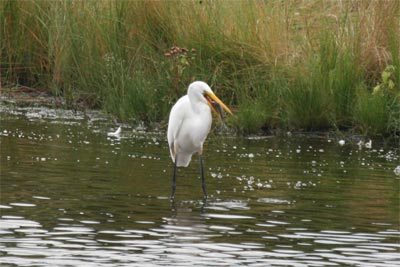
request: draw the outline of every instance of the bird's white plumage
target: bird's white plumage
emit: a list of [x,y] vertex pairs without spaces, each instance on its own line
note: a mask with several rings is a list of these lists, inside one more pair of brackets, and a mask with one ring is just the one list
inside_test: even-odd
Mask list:
[[210,130],[212,121],[211,110],[204,96],[205,91],[213,94],[211,88],[204,82],[197,81],[190,84],[187,95],[180,98],[172,108],[170,113],[167,136],[172,160],[175,162],[175,158],[177,158],[176,165],[186,167],[188,166],[194,153],[202,153],[203,144]]

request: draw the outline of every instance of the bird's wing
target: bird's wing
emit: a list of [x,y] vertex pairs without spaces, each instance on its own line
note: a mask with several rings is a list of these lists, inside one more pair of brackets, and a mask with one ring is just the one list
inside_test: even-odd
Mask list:
[[173,107],[171,110],[169,118],[168,127],[168,131],[167,136],[172,160],[175,161],[175,147],[174,143],[179,133],[184,117],[185,112],[182,111],[185,105],[185,103],[189,101],[188,97],[186,96],[182,96]]

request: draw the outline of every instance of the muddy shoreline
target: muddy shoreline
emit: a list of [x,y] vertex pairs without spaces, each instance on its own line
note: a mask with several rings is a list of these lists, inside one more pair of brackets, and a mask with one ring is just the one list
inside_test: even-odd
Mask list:
[[44,91],[41,91],[30,87],[22,86],[21,87],[11,88],[1,88],[0,98],[0,102],[5,104],[9,104],[19,106],[42,106],[56,108],[67,108],[67,102],[61,97],[51,95]]
[[[166,122],[140,123],[135,123],[120,121],[115,117],[102,111],[101,109],[96,109],[92,110],[82,106],[70,106],[63,97],[50,95],[49,93],[28,87],[21,86],[17,88],[1,88],[0,95],[0,105],[28,108],[30,107],[35,108],[43,107],[53,109],[69,110],[78,113],[84,117],[90,116],[94,113],[99,114],[104,120],[108,120],[110,124],[121,125],[126,128],[138,128],[149,131],[165,131],[167,126]],[[261,132],[258,134],[247,135],[248,138],[253,139],[266,138],[276,136],[285,136],[289,137],[294,136],[310,136],[335,140],[344,140],[349,143],[357,144],[360,140],[364,141],[370,138],[359,133],[355,133],[353,129],[351,129],[344,131],[331,129],[326,131],[289,131],[282,129],[276,129],[268,132]],[[400,136],[392,136],[388,137],[374,137],[373,140],[382,143],[392,143],[399,146],[400,150]],[[213,128],[215,132],[231,135],[237,135],[239,134],[231,129],[222,130],[225,127],[219,127],[217,126]],[[0,111],[5,111],[2,108]]]

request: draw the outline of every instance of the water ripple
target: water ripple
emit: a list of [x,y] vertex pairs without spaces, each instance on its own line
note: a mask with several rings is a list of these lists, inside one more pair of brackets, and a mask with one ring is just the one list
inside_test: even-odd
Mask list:
[[173,167],[168,154],[168,146],[164,133],[143,133],[143,129],[135,129],[126,124],[120,140],[107,139],[106,132],[117,127],[109,122],[79,113],[26,108],[10,115],[0,117],[1,159],[0,266],[92,266],[97,267],[136,266],[284,266],[398,266],[400,258],[398,211],[399,180],[392,173],[397,164],[398,151],[374,141],[377,150],[360,150],[349,145],[341,147],[325,138],[295,137],[242,138],[213,135],[208,141],[204,161],[210,198],[206,201],[202,200],[198,163],[194,160],[189,167],[178,171],[176,199],[172,204],[168,198]]

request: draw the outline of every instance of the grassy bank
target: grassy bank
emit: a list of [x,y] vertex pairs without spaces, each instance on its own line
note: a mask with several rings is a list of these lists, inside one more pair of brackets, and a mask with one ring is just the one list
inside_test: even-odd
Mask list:
[[187,85],[194,80],[203,80],[209,83],[219,96],[237,111],[228,123],[243,133],[255,133],[270,129],[308,130],[353,129],[367,135],[390,135],[400,131],[400,1],[394,1],[201,1],[19,1],[1,0],[1,82],[3,87],[21,85],[37,88],[65,97],[69,105],[104,109],[123,120],[152,122],[166,120],[171,106],[186,90]]

